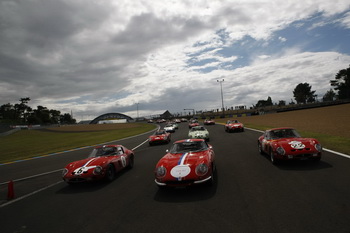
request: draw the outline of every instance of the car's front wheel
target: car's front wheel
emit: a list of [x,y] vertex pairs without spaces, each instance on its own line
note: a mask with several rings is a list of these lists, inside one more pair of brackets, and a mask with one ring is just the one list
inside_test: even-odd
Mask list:
[[215,163],[213,163],[212,166],[212,172],[210,180],[207,181],[207,185],[211,187],[212,186],[215,184],[217,173],[217,171]]
[[275,165],[278,164],[278,160],[276,159],[272,149],[270,149],[270,159],[271,163]]
[[264,154],[261,143],[258,141],[258,150],[261,155],[263,155]]
[[109,164],[107,169],[106,176],[106,180],[109,181],[109,182],[114,180],[115,178],[115,172],[116,174],[114,166],[111,164]]
[[131,155],[129,159],[129,161],[128,168],[131,169],[134,167],[134,155]]

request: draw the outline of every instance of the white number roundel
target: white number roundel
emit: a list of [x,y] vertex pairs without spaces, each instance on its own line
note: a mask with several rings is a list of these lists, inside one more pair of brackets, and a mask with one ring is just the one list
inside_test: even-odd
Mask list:
[[292,141],[288,143],[290,144],[292,148],[297,149],[301,149],[305,148],[305,146],[302,142],[298,141]]
[[121,160],[123,168],[124,167],[126,167],[126,160],[125,156],[121,156]]

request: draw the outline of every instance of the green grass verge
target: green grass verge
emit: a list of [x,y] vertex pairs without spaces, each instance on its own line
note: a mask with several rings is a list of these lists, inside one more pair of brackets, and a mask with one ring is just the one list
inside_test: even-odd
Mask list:
[[10,135],[0,138],[0,147],[2,151],[0,155],[0,163],[6,163],[18,160],[26,159],[38,156],[64,151],[71,149],[94,145],[116,140],[140,134],[155,129],[155,125],[151,124],[144,124],[140,123],[139,127],[123,129],[110,130],[90,132],[76,132],[72,133],[43,131],[37,130],[22,130]]

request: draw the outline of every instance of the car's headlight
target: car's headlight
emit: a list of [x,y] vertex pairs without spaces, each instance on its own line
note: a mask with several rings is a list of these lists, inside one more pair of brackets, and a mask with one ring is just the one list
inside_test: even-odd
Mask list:
[[197,166],[195,171],[198,176],[202,176],[206,174],[208,171],[208,166],[206,164],[202,163],[198,165]]
[[315,147],[317,151],[321,152],[322,150],[322,146],[319,144],[315,144]]
[[64,168],[62,172],[62,177],[63,177],[68,173],[68,169],[66,168]]
[[167,171],[165,167],[161,166],[159,167],[157,167],[156,172],[156,176],[159,177],[164,177],[165,176]]
[[96,166],[93,171],[94,176],[95,175],[98,175],[102,173],[102,167],[100,166]]
[[276,150],[278,154],[283,155],[285,154],[285,150],[281,147],[278,147]]

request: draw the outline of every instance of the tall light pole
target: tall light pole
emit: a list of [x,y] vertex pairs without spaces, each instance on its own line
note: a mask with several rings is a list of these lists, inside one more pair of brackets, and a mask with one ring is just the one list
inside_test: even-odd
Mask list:
[[222,112],[224,116],[224,108],[223,95],[222,86],[222,82],[224,82],[224,79],[220,80],[217,80],[218,83],[219,81],[221,89],[221,93],[222,107]]

